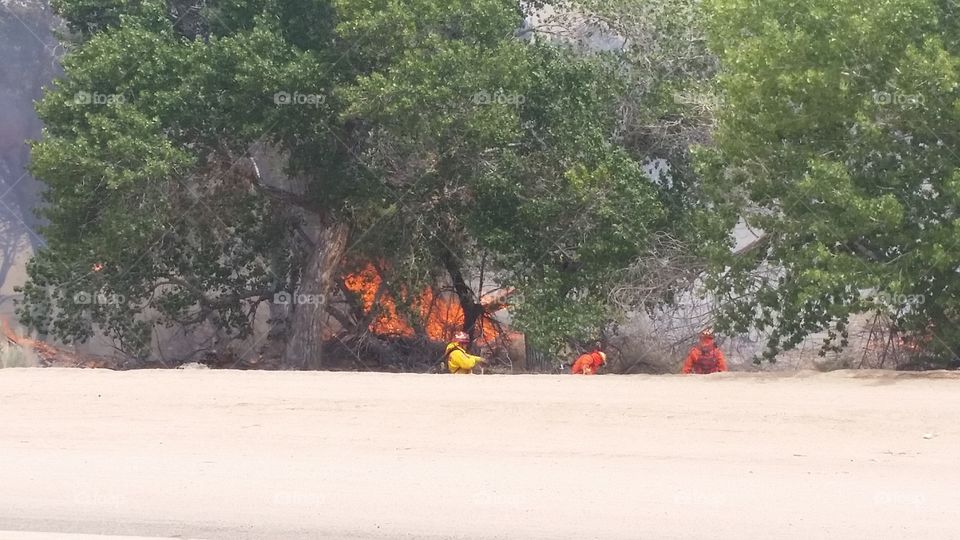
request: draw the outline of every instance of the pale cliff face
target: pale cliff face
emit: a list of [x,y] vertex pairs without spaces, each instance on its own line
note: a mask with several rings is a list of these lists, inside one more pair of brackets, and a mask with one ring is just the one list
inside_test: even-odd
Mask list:
[[55,20],[44,0],[0,0],[0,316],[10,314],[13,308],[11,300],[14,286],[21,284],[25,278],[24,266],[35,248],[43,244],[36,231],[40,223],[32,212],[39,202],[40,184],[26,173],[29,156],[27,141],[39,137],[41,126],[34,110],[33,102],[40,97],[43,87],[60,72],[56,57],[59,48],[51,30]]

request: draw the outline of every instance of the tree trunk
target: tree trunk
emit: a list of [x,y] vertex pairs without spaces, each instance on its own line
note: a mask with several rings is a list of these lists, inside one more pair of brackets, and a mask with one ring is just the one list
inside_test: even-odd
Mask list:
[[463,330],[470,336],[471,344],[480,330],[478,323],[484,313],[484,308],[473,291],[466,282],[460,268],[455,259],[455,255],[451,252],[446,250],[443,257],[446,269],[450,277],[464,314],[464,319]]
[[327,303],[327,295],[331,293],[341,258],[345,251],[349,227],[343,224],[323,225],[318,218],[312,218],[313,222],[304,227],[312,243],[309,255],[306,259],[296,292],[290,299],[293,310],[290,327],[291,333],[284,354],[284,365],[295,366],[305,369],[320,369],[322,365],[323,330]]

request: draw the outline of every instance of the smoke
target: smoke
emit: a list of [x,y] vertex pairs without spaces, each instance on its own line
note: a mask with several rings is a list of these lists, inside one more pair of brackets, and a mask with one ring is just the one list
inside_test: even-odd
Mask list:
[[41,124],[34,109],[34,101],[41,97],[43,87],[61,73],[58,58],[58,43],[52,32],[58,23],[46,1],[30,0],[0,0],[0,316],[12,314],[13,306],[8,300],[13,296],[13,288],[25,281],[25,265],[31,255],[44,242],[37,232],[41,223],[33,211],[40,203],[41,184],[28,174],[29,152],[28,141],[40,137]]
[[39,365],[38,357],[31,350],[13,345],[5,341],[0,341],[0,368],[29,367],[34,367]]

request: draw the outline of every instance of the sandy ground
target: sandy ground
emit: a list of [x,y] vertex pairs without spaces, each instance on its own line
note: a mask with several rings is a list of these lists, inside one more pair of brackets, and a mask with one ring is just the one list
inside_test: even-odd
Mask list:
[[918,376],[870,373],[782,375],[732,374],[702,377],[664,376],[478,376],[249,372],[190,370],[119,372],[92,370],[0,369],[0,529],[209,539],[446,538],[633,538],[798,538],[960,538],[960,378],[943,372]]

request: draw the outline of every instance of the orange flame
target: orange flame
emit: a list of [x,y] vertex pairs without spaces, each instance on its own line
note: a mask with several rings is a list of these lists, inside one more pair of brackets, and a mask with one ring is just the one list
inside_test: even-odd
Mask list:
[[[417,317],[427,336],[432,340],[443,341],[450,340],[455,332],[463,328],[464,320],[464,313],[456,295],[450,292],[435,292],[433,288],[427,287],[412,299],[410,306],[412,313],[400,315],[395,297],[382,290],[382,278],[376,267],[371,263],[367,263],[363,268],[344,277],[345,288],[360,297],[364,313],[368,314],[376,307],[376,316],[369,326],[370,331],[380,335],[413,336],[416,332],[408,317]],[[489,316],[483,316],[479,322],[480,330],[477,334],[478,338],[485,341],[493,341],[499,334],[494,323]],[[488,303],[481,299],[487,313],[492,313],[506,306],[499,296],[499,301]]]

